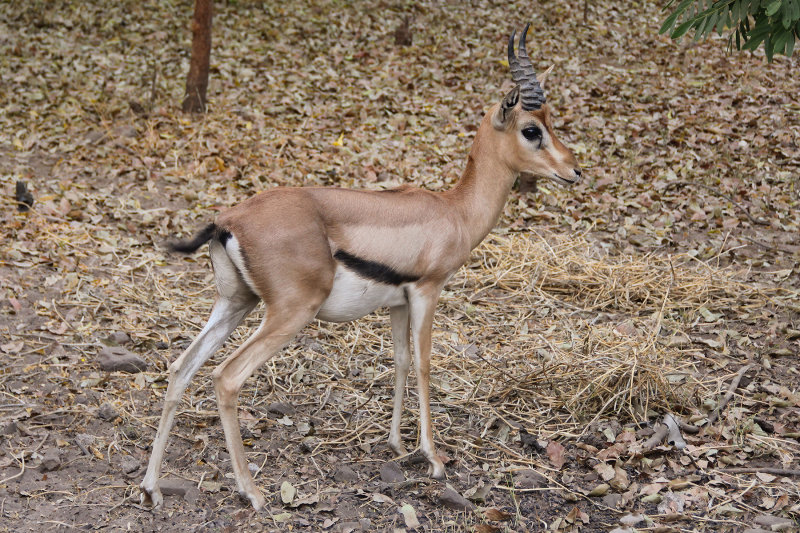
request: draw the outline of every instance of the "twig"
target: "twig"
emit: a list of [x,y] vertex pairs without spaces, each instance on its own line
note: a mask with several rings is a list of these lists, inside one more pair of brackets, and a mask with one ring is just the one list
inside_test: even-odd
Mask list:
[[152,70],[150,98],[148,105],[149,109],[147,110],[152,113],[155,103],[156,92],[157,68],[157,64],[154,62],[152,65]]
[[700,432],[700,427],[689,424],[678,419],[678,424],[681,430],[687,433],[696,434]]
[[730,467],[732,468],[718,469],[718,471],[729,474],[740,474],[763,473],[784,476],[800,476],[800,469],[788,469],[773,467]]
[[76,444],[81,450],[85,455],[91,457],[92,455],[85,446],[81,443],[79,439],[75,438],[74,441]]
[[0,481],[0,485],[4,485],[9,482],[23,475],[25,471],[26,466],[25,465],[24,453],[20,455],[20,472],[14,475]]
[[744,374],[752,367],[752,364],[747,364],[740,369],[732,381],[726,394],[721,401],[718,407],[709,417],[706,427],[709,427],[714,424],[719,417],[722,411],[734,395]]
[[657,446],[667,437],[669,430],[668,426],[665,424],[659,423],[654,433],[648,440],[643,443],[642,448],[643,452],[651,450]]
[[124,498],[115,505],[110,508],[107,512],[107,514],[115,510],[121,506],[129,502],[138,500],[139,494],[134,492],[130,494]]
[[752,243],[768,250],[778,251],[786,253],[792,253],[776,245],[772,245],[749,237],[741,234],[741,238],[742,238]]

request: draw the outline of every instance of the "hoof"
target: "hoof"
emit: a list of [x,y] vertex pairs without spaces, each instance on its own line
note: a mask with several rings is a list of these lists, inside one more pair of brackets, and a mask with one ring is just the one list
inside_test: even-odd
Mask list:
[[395,457],[407,456],[409,454],[408,453],[405,447],[401,444],[389,444],[390,448],[393,452],[395,455]]
[[434,479],[439,480],[446,480],[446,473],[444,465],[437,457],[436,460],[431,460],[428,470],[428,476]]
[[252,493],[247,491],[238,491],[241,497],[248,500],[251,504],[255,511],[260,512],[265,508],[266,502],[265,498],[262,495],[256,488]]
[[148,506],[155,510],[161,508],[163,505],[163,496],[158,488],[149,489],[142,486],[140,486],[141,493],[140,496],[140,504],[144,506]]

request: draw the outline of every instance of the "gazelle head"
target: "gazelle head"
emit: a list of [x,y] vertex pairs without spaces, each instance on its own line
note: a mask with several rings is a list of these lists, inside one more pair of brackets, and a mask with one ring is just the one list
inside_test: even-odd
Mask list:
[[508,49],[508,58],[513,80],[517,84],[492,111],[492,124],[495,130],[510,137],[501,145],[507,147],[503,157],[516,173],[527,173],[549,178],[561,184],[574,184],[580,181],[581,171],[574,154],[557,138],[553,129],[551,113],[543,89],[546,77],[552,71],[552,66],[537,78],[532,63],[527,54],[525,44],[529,23],[520,36],[518,57],[514,52],[515,29],[509,38]]

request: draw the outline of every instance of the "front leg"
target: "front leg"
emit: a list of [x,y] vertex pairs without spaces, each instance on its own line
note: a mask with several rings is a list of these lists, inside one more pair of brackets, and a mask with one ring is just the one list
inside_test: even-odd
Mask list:
[[441,285],[421,285],[409,289],[409,301],[411,324],[411,331],[413,336],[420,418],[420,448],[430,463],[429,475],[436,479],[443,479],[445,475],[444,464],[436,453],[432,435],[429,389],[431,345],[431,340],[434,311],[441,291]]
[[400,432],[401,421],[403,406],[405,387],[410,368],[409,309],[407,304],[402,306],[390,308],[390,313],[394,350],[395,372],[395,382],[393,402],[393,413],[389,439],[389,446],[398,456],[407,455],[406,450],[402,443]]

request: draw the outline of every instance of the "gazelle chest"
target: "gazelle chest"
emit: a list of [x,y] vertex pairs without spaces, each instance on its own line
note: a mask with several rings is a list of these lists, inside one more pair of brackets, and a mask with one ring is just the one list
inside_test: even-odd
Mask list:
[[318,319],[331,322],[344,322],[354,320],[362,317],[381,307],[390,307],[402,305],[406,303],[404,284],[396,285],[384,283],[362,277],[351,270],[338,263],[336,268],[333,286],[328,297],[324,302],[317,314]]

